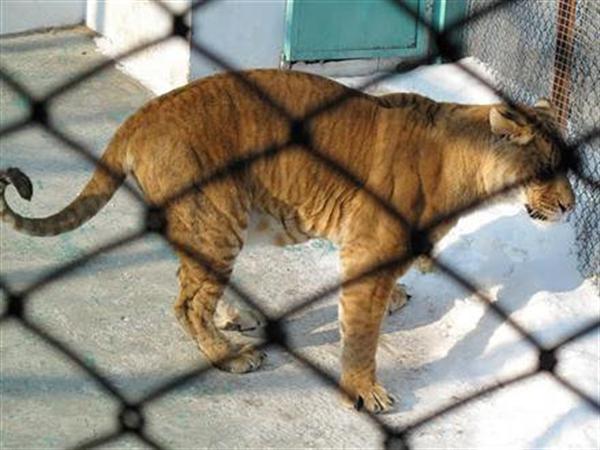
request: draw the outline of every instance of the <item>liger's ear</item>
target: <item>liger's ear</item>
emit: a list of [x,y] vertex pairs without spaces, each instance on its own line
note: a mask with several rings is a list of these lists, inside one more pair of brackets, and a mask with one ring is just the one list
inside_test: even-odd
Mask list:
[[532,129],[524,120],[519,117],[517,113],[506,107],[502,106],[495,106],[490,109],[489,118],[491,130],[494,134],[507,137],[512,142],[519,145],[525,145],[533,139],[534,135]]
[[545,98],[540,98],[534,105],[535,108],[542,109],[549,109],[554,110],[554,107],[549,99]]
[[556,120],[558,116],[557,111],[555,107],[551,102],[551,101],[545,98],[540,98],[534,105],[534,107],[539,116],[548,118],[552,120]]

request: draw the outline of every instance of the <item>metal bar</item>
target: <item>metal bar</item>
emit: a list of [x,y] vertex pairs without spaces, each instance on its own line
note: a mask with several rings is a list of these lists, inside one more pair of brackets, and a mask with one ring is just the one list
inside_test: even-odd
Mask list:
[[554,76],[552,88],[552,100],[558,111],[558,122],[563,129],[566,128],[569,109],[571,71],[573,59],[573,47],[577,0],[558,0],[557,27],[556,45],[554,65]]

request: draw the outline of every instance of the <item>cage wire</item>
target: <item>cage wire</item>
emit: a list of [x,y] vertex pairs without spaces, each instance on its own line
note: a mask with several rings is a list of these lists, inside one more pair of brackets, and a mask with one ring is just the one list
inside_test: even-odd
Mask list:
[[[464,29],[465,53],[482,61],[490,71],[501,90],[517,101],[531,103],[542,97],[552,99],[560,111],[567,139],[573,141],[600,126],[600,2],[593,0],[568,0],[563,2],[555,1],[519,1],[471,23]],[[583,182],[577,176],[571,176],[577,200],[576,208],[570,217],[576,232],[576,245],[580,271],[587,277],[594,277],[600,291],[600,193],[593,185]],[[600,178],[600,140],[597,136],[576,149],[581,173],[598,182]],[[469,0],[468,9],[471,15],[495,2],[492,0]]]
[[[61,341],[32,317],[28,310],[29,296],[59,278],[66,277],[104,252],[124,246],[152,233],[162,236],[176,249],[190,257],[217,276],[221,276],[201,253],[179,242],[173,242],[165,233],[165,210],[169,203],[220,179],[236,174],[260,159],[271,157],[299,143],[333,172],[344,177],[377,200],[385,211],[396,216],[405,227],[407,223],[391,204],[380,198],[344,167],[329,159],[313,143],[307,126],[314,117],[343,103],[348,97],[335,98],[300,118],[294,117],[240,72],[234,72],[240,84],[289,120],[290,140],[285,145],[266,148],[245,159],[227,162],[219,169],[172,196],[170,200],[160,205],[146,205],[145,227],[131,234],[123,236],[63,265],[53,268],[25,289],[17,291],[0,276],[0,286],[4,293],[6,306],[0,318],[0,326],[14,321],[44,341],[83,370],[109,396],[121,405],[115,429],[105,435],[72,444],[74,448],[93,448],[115,441],[126,435],[133,435],[152,448],[167,448],[149,428],[145,419],[145,407],[210,370],[213,366],[203,366],[165,380],[163,384],[141,398],[135,398],[114,384],[103,369],[91,365],[72,344]],[[497,57],[506,65],[493,66],[498,74],[506,74],[500,91],[459,63],[460,67],[509,102],[512,94],[527,101],[538,94],[549,95],[541,80],[551,84],[553,57],[552,38],[544,38],[543,30],[552,30],[556,19],[556,8],[548,2],[489,1],[472,3],[468,17],[438,33],[401,0],[395,0],[395,5],[425,25],[438,50],[421,58],[407,62],[363,85],[363,89],[378,81],[435,61],[441,56],[453,61],[459,58],[460,52],[448,35],[470,24],[468,41],[472,53],[488,62]],[[568,143],[545,129],[538,130],[556,143],[566,156],[579,152],[585,155],[581,158],[565,157],[559,172],[570,171],[579,189],[579,211],[575,221],[580,236],[586,236],[587,244],[597,236],[598,198],[599,186],[596,177],[600,168],[597,150],[593,154],[600,132],[594,109],[598,104],[597,78],[598,50],[593,51],[593,43],[597,41],[599,5],[581,1],[577,11],[577,29],[572,58],[574,62]],[[449,415],[453,411],[498,390],[544,373],[552,377],[561,386],[576,395],[599,414],[600,403],[555,371],[560,349],[600,328],[600,319],[584,324],[575,332],[551,346],[545,345],[511,318],[510,314],[480,290],[475,281],[467,279],[454,269],[433,258],[433,262],[440,271],[471,292],[538,352],[539,362],[537,367],[481,388],[411,422],[398,426],[390,426],[379,416],[367,412],[367,416],[384,436],[382,444],[385,448],[411,448],[411,435],[432,420]],[[290,315],[319,301],[341,287],[405,263],[420,254],[430,255],[431,246],[426,233],[441,222],[476,208],[488,197],[434,221],[419,229],[409,228],[413,250],[365,271],[354,278],[331,286],[310,298],[295,299],[286,314],[270,318],[245,290],[228,279],[223,279],[240,298],[259,310],[267,319],[265,341],[258,347],[277,346],[292,355],[310,372],[337,390],[336,377],[294,350],[286,338],[285,319]],[[32,123],[40,126],[85,157],[100,164],[90,151],[56,126],[49,112],[52,101],[114,63],[110,60],[74,77],[43,98],[37,98],[8,71],[0,67],[0,78],[30,103],[30,116],[6,125],[0,130],[0,138],[25,129]],[[186,39],[193,50],[228,72],[237,69],[224,57],[195,41],[184,18],[192,10],[199,11],[212,0],[197,1],[183,14],[174,14],[167,5],[155,0],[164,13],[172,15],[172,29],[169,34],[129,50],[119,56],[118,60],[169,39]],[[145,200],[127,183],[124,187],[140,201]],[[492,195],[501,195],[516,185],[504,187]],[[523,64],[523,55],[533,58],[531,63]],[[539,67],[538,71],[528,71],[529,67]],[[536,118],[528,117],[534,126]]]

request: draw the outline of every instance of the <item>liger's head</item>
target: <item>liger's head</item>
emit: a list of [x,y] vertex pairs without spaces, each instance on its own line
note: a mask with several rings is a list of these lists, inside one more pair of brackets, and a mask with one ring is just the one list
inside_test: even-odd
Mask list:
[[566,174],[565,158],[559,147],[550,136],[558,133],[559,128],[556,123],[556,114],[549,101],[542,99],[532,107],[522,106],[524,113],[503,105],[490,108],[489,119],[491,130],[497,141],[494,146],[494,157],[495,163],[490,171],[496,171],[486,175],[489,185],[497,189],[501,186],[500,179],[506,185],[512,183],[520,185],[525,208],[531,218],[543,221],[556,221],[573,208],[575,203],[574,193]]

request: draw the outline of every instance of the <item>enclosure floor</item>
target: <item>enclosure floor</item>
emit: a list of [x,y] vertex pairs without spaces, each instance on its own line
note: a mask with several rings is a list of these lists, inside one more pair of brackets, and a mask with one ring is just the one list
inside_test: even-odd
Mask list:
[[[177,292],[175,256],[158,237],[151,237],[100,256],[63,279],[54,281],[32,295],[26,310],[32,322],[77,351],[83,360],[105,375],[130,401],[135,401],[171,377],[205,365],[204,359],[179,327],[170,309]],[[242,376],[212,370],[143,407],[148,435],[168,448],[379,448],[384,437],[363,414],[342,408],[334,391],[287,353],[272,347],[262,370]],[[537,354],[478,300],[439,272],[425,275],[412,271],[403,279],[414,298],[405,309],[386,319],[378,355],[379,379],[398,400],[395,410],[382,418],[392,426],[408,423],[477,390],[536,366]],[[565,223],[542,229],[530,221],[517,205],[493,206],[465,218],[439,246],[443,260],[479,284],[482,290],[512,312],[513,318],[549,345],[598,315],[599,298],[590,282],[582,280],[575,267],[572,227]],[[119,404],[86,374],[14,320],[1,325],[1,387],[0,449],[66,448],[118,429]],[[418,430],[410,437],[414,448],[599,448],[597,416],[569,392],[542,374],[452,412]],[[25,287],[37,277],[139,227],[143,209],[122,189],[97,217],[77,231],[53,238],[31,238],[1,227],[1,276],[13,289]],[[337,249],[319,240],[283,249],[263,247],[243,251],[233,277],[268,313],[282,313],[291,305],[338,280]],[[37,217],[55,212],[71,201],[87,180],[94,166],[35,125],[1,140],[1,167],[18,166],[33,179],[35,194],[31,203],[24,203],[10,188],[7,200],[19,211]],[[120,122],[152,95],[112,66],[57,98],[51,108],[52,124],[99,155]],[[90,36],[80,29],[0,40],[0,65],[35,94],[41,95],[101,59]],[[287,320],[290,341],[296,350],[337,377],[340,372],[336,298],[331,296]],[[454,66],[437,66],[389,81],[381,90],[416,90],[440,99],[484,102],[492,99],[481,87],[457,73]],[[593,397],[598,394],[598,337],[596,333],[560,352],[559,372]],[[27,103],[4,82],[0,86],[1,127],[28,114]],[[143,444],[130,435],[105,446],[115,448],[144,448]]]

